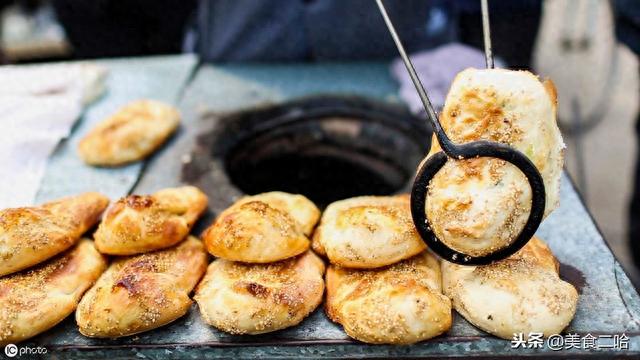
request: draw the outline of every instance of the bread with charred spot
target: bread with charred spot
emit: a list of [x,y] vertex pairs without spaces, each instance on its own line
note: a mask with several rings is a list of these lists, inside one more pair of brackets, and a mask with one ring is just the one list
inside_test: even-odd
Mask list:
[[106,212],[104,218],[94,236],[97,249],[103,253],[113,255],[132,255],[170,247],[181,241],[188,235],[196,221],[206,208],[208,200],[207,196],[197,188],[192,186],[163,189],[151,195],[131,195],[123,198],[112,204]]
[[215,260],[208,268],[207,274],[196,290],[195,298],[205,321],[218,329],[235,334],[260,334],[286,328],[298,324],[320,304],[324,289],[323,275],[325,268],[323,262],[310,250],[303,254],[293,258],[270,264],[246,264],[219,259]]
[[442,292],[440,265],[434,256],[425,251],[413,257],[387,267],[371,270],[349,269],[333,265],[329,266],[326,276],[327,294],[325,308],[327,316],[333,321],[342,325],[349,336],[363,342],[375,344],[413,344],[439,335],[451,328],[452,320],[451,302]]
[[271,192],[244,197],[222,212],[211,226],[202,235],[208,251],[214,256],[228,260],[252,263],[267,263],[283,260],[300,254],[306,251],[310,245],[309,237],[320,215],[320,211],[310,200],[303,196],[281,192]]
[[520,250],[508,258],[489,265],[479,266],[464,266],[446,262],[442,264],[443,279],[445,292],[452,300],[455,309],[471,323],[488,332],[504,339],[512,339],[515,333],[524,333],[526,338],[529,333],[541,333],[547,336],[560,333],[570,322],[575,314],[578,297],[576,289],[570,284],[559,278],[558,271],[558,263],[547,245],[535,236]]
[[0,211],[0,276],[10,274],[40,263],[66,250],[72,246],[80,239],[82,235],[95,225],[100,219],[101,214],[108,205],[110,199],[98,193],[91,192],[63,198],[37,206],[5,209]]
[[411,215],[408,194],[393,196],[363,196],[337,201],[329,205],[323,214],[320,224],[314,234],[313,241],[313,249],[323,255],[325,254],[331,263],[345,267],[354,268],[376,268],[392,264],[411,257],[425,250],[426,246],[417,232],[413,223]]
[[75,310],[82,295],[98,278],[107,266],[106,260],[94,247],[91,241],[83,239],[75,247],[33,268],[0,278],[0,345],[20,342],[43,332],[59,323]]
[[172,248],[130,257],[117,258],[82,299],[76,312],[76,321],[82,334],[89,337],[104,338],[114,338],[136,334],[163,326],[185,315],[193,301],[188,296],[200,279],[206,269],[207,255],[202,242],[191,236],[180,244]]

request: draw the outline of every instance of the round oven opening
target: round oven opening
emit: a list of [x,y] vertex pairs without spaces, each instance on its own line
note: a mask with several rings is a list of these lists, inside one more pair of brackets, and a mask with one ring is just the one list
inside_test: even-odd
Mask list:
[[270,191],[281,191],[303,194],[322,207],[336,200],[363,195],[386,195],[409,190],[417,166],[428,150],[430,143],[430,132],[423,121],[414,117],[402,107],[360,98],[322,97],[301,100],[266,109],[244,112],[225,120],[224,130],[218,139],[227,146],[218,147],[222,152],[225,171],[232,184],[246,194],[254,194]]

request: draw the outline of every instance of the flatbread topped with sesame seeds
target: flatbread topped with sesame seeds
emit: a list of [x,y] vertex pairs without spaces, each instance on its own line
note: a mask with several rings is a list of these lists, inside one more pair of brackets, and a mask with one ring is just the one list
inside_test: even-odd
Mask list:
[[[478,140],[487,140],[506,144],[520,151],[527,156],[539,171],[544,181],[546,196],[545,217],[558,207],[559,201],[560,178],[562,173],[564,143],[556,121],[557,96],[553,83],[549,80],[542,82],[530,72],[499,69],[468,69],[459,73],[453,81],[440,117],[443,129],[454,143],[466,143]],[[438,239],[457,251],[474,256],[483,256],[508,246],[522,230],[531,210],[531,188],[525,176],[517,167],[500,159],[482,158],[455,160],[449,159],[443,167],[431,180],[428,189],[426,212],[431,227]],[[442,150],[434,135],[430,152],[427,158]]]
[[202,235],[208,251],[214,256],[228,260],[252,263],[267,263],[283,260],[301,254],[310,248],[310,241],[308,237],[312,232],[320,216],[320,211],[313,202],[301,195],[292,194],[281,192],[270,192],[251,196],[243,197],[220,214],[213,224]]
[[42,262],[66,250],[75,244],[81,237],[85,233],[99,221],[102,213],[109,203],[109,199],[98,193],[90,192],[74,196],[67,197],[38,206],[6,209],[0,211],[0,276],[16,272]]
[[546,336],[560,333],[570,322],[575,314],[578,297],[576,289],[570,284],[559,278],[558,263],[548,246],[537,237],[533,237],[523,248],[508,258],[489,265],[481,266],[466,266],[443,262],[442,267],[445,294],[451,298],[455,309],[471,323],[488,332],[504,339],[512,339],[515,332],[527,335],[531,333],[541,333]]
[[328,257],[329,261],[333,264],[351,268],[375,268],[392,264],[411,257],[425,250],[426,246],[417,232],[411,217],[409,196],[405,194],[396,196],[363,196],[337,201],[329,205],[322,216],[321,222],[313,236],[313,250]]
[[209,267],[205,277],[197,288],[195,297],[204,320],[209,324],[223,331],[235,334],[260,334],[286,328],[298,324],[320,304],[324,289],[323,275],[325,268],[323,262],[311,250],[303,254],[293,258],[269,264],[246,264],[217,259]]
[[377,344],[411,344],[437,336],[449,330],[452,323],[451,301],[442,292],[440,265],[434,256],[425,251],[416,256],[384,268],[369,270],[349,269],[333,265],[329,266],[326,276],[327,295],[325,309],[327,316],[333,321],[342,325],[349,336],[363,342]]
[[174,248],[115,260],[97,282],[82,299],[76,312],[76,321],[82,334],[89,337],[114,338],[131,335],[157,328],[177,319],[186,314],[192,302],[188,295],[196,285],[207,268],[207,255],[202,242],[191,236],[186,240]]
[[164,189],[151,195],[131,195],[123,198],[114,203],[106,212],[103,220],[94,235],[96,246],[100,252],[112,255],[132,255],[170,247],[181,241],[188,235],[196,221],[206,208],[208,200],[206,195],[196,187],[190,186]]
[[83,294],[98,278],[107,267],[106,259],[95,249],[91,241],[83,239],[75,247],[60,255],[42,264],[30,269],[0,278],[0,345],[20,342],[41,333],[57,324],[74,311]]

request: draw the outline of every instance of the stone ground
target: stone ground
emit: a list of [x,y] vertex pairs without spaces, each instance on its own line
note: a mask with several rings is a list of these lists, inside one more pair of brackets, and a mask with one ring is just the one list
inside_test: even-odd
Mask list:
[[[637,142],[634,129],[639,100],[638,60],[629,49],[615,41],[611,11],[606,0],[547,0],[535,53],[535,70],[542,75],[553,79],[558,89],[559,99],[559,122],[565,129],[563,133],[567,148],[565,165],[575,182],[610,246],[636,284],[640,283],[640,271],[632,264],[628,248],[627,229],[627,213],[632,183]],[[571,134],[570,128],[576,129],[576,124],[586,130],[580,135]],[[597,123],[593,126],[584,125],[592,121]]]

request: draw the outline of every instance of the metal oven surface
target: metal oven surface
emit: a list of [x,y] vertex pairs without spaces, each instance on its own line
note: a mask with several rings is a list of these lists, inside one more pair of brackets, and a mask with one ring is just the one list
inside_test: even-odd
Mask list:
[[[192,358],[213,357],[256,358],[268,356],[287,358],[344,357],[430,357],[434,358],[467,356],[484,357],[527,355],[534,358],[565,357],[588,357],[602,355],[640,356],[640,299],[623,270],[610,251],[566,174],[562,179],[561,205],[541,226],[537,234],[547,241],[561,263],[561,276],[579,289],[580,297],[576,316],[566,331],[571,333],[599,335],[626,334],[629,338],[629,351],[602,350],[598,352],[576,349],[512,349],[510,342],[496,338],[478,330],[456,314],[453,327],[446,335],[412,346],[372,346],[350,340],[338,325],[331,323],[320,308],[298,326],[277,332],[258,336],[234,336],[220,332],[204,324],[194,304],[188,315],[165,327],[128,338],[113,340],[98,340],[86,338],[79,334],[72,316],[54,328],[29,342],[46,347],[61,357],[74,356],[101,358],[137,357],[154,358]],[[190,154],[198,146],[197,137],[211,129],[217,118],[228,112],[259,105],[278,103],[294,98],[318,93],[349,94],[354,93],[397,103],[395,85],[388,75],[387,64],[364,63],[358,64],[258,66],[201,66],[183,92],[164,95],[177,103],[183,114],[183,124],[179,134],[158,154],[143,167],[130,167],[120,170],[101,170],[99,176],[93,176],[91,184],[80,183],[74,175],[73,144],[77,141],[78,131],[58,150],[45,178],[39,201],[67,194],[71,188],[105,188],[111,197],[122,196],[129,192],[145,193],[184,182],[183,166],[194,160]],[[225,170],[221,162],[211,161],[208,170],[212,174],[205,187],[209,187],[210,209],[206,223],[242,193],[230,183],[210,183],[225,178],[221,175]],[[140,60],[149,69],[174,69],[169,75],[159,71],[149,73],[155,82],[161,80],[177,89],[186,84],[194,66],[182,57]],[[159,89],[155,86],[144,91],[114,87],[98,106],[114,104],[128,97],[116,91],[128,91],[131,97]],[[112,77],[121,78],[143,70],[116,63],[112,68]],[[94,116],[90,111],[84,121],[90,122]],[[67,182],[59,181],[63,173]]]

